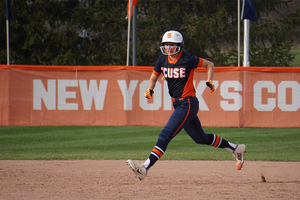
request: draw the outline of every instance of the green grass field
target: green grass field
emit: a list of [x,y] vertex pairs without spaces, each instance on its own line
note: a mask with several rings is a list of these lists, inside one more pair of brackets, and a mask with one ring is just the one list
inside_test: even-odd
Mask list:
[[[102,159],[133,159],[144,160],[148,157],[153,147],[156,143],[158,135],[163,127],[137,127],[123,126],[119,127],[105,126],[67,126],[49,127],[40,126],[36,127],[0,127],[0,159],[22,159],[26,160],[31,159]],[[243,143],[247,145],[247,153],[245,159],[254,160],[285,161],[300,161],[300,149],[299,145],[300,137],[300,128],[235,128],[213,127],[204,127],[205,132],[210,133],[216,133],[225,139],[235,143]],[[165,154],[161,159],[192,160],[230,160],[234,158],[228,151],[204,145],[197,145],[183,130],[171,141]]]

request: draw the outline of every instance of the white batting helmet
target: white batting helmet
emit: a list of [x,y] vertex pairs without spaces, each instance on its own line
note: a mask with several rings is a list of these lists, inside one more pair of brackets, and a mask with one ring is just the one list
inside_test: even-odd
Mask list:
[[182,50],[184,43],[183,37],[181,33],[177,31],[172,30],[170,31],[165,32],[162,38],[161,46],[160,48],[162,52],[164,55],[168,55],[165,50],[164,43],[171,42],[169,43],[174,43],[178,44],[176,52],[174,52],[174,54],[180,52]]

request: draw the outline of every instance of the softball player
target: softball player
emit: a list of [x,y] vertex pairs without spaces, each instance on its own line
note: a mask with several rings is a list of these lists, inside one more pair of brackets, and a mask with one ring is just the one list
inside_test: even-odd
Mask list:
[[181,33],[177,31],[172,30],[166,32],[163,36],[161,46],[162,54],[158,59],[148,83],[148,88],[145,93],[146,98],[151,99],[154,93],[154,88],[161,73],[162,73],[167,82],[170,95],[172,99],[174,110],[167,123],[159,135],[158,140],[149,157],[142,166],[137,166],[131,159],[127,160],[127,164],[139,180],[144,180],[148,170],[154,165],[156,161],[162,157],[166,150],[169,143],[183,128],[187,133],[196,143],[201,144],[210,145],[214,147],[225,149],[232,152],[237,161],[236,167],[239,171],[242,167],[244,162],[244,154],[246,151],[246,146],[243,144],[234,144],[215,134],[206,134],[203,130],[199,119],[197,115],[199,108],[199,103],[195,93],[193,82],[193,77],[195,68],[200,67],[205,67],[207,70],[207,80],[206,84],[210,89],[213,94],[215,87],[212,81],[214,72],[214,64],[207,60],[200,58],[182,50],[184,43]]

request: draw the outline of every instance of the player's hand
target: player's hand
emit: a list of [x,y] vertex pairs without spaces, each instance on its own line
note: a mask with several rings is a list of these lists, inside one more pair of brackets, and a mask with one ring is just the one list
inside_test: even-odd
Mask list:
[[151,89],[147,89],[144,95],[147,99],[152,99],[152,98],[154,91]]
[[211,80],[207,80],[206,84],[210,89],[211,91],[209,92],[213,93],[215,90],[215,86]]

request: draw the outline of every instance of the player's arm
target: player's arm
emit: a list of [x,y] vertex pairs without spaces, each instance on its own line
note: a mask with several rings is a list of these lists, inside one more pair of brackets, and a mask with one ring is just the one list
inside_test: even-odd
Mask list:
[[151,99],[153,95],[154,91],[153,91],[157,81],[159,77],[160,76],[155,73],[152,73],[149,80],[148,84],[148,88],[145,93],[146,94],[144,94],[146,98]]
[[207,60],[203,59],[203,62],[202,67],[205,67],[207,70],[207,78],[208,76],[206,84],[211,90],[211,94],[212,93],[215,91],[215,87],[212,81],[214,73],[214,64],[211,62]]
[[214,71],[214,64],[211,62],[207,60],[203,59],[203,62],[202,67],[206,68],[207,70],[207,78],[208,76],[207,80],[211,80],[213,79]]
[[152,73],[149,80],[148,85],[148,89],[152,89],[153,90],[159,77],[159,75],[157,75],[153,73]]

